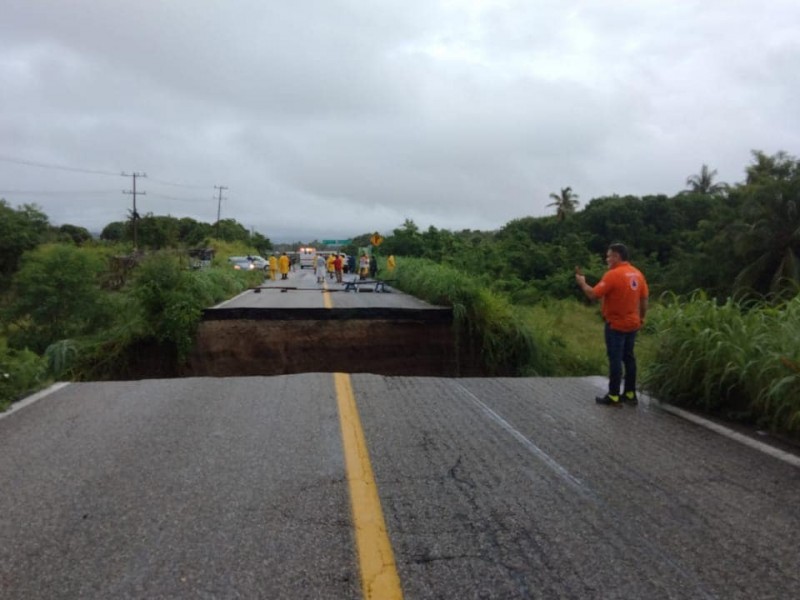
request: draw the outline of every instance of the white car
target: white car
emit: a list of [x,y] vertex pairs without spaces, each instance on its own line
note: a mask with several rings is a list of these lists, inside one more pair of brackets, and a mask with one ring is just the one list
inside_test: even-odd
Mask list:
[[260,256],[233,256],[228,258],[228,261],[235,270],[260,270],[269,271],[269,264],[267,260]]

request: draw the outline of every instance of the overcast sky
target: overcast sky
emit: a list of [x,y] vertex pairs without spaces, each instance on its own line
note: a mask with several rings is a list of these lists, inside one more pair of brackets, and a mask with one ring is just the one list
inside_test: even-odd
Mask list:
[[[515,218],[551,214],[549,194],[570,185],[582,203],[606,194],[675,194],[705,162],[729,183],[741,181],[752,149],[800,155],[800,3],[796,0],[520,1],[342,0],[3,0],[0,21],[0,195],[12,204],[37,203],[55,224],[71,223],[97,231],[111,221],[123,220],[131,206],[131,180],[116,173],[147,172],[139,182],[138,212],[216,221],[216,186],[226,186],[221,213],[278,241],[344,238],[370,231],[389,233],[409,217],[422,227],[493,230]],[[72,171],[20,163],[70,167]]]

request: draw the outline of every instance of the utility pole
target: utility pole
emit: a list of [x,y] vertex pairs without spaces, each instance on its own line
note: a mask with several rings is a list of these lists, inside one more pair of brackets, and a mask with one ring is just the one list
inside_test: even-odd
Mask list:
[[215,184],[214,188],[219,190],[218,201],[218,208],[216,228],[216,237],[219,238],[219,230],[221,214],[221,203],[223,199],[222,195],[223,191],[228,189],[228,186],[216,186]]
[[133,172],[133,173],[129,175],[123,172],[122,176],[132,176],[132,190],[126,191],[123,190],[123,194],[128,194],[133,196],[133,211],[132,215],[133,223],[133,235],[134,253],[136,253],[138,249],[138,243],[137,226],[139,218],[136,206],[136,199],[137,195],[146,195],[146,191],[138,191],[137,193],[136,182],[137,178],[141,177],[145,178],[147,177],[146,173]]

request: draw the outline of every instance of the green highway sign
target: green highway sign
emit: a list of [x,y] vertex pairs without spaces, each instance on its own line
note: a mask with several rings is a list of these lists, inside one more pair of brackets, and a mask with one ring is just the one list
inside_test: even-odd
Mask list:
[[346,245],[351,243],[353,241],[350,239],[347,239],[343,240],[322,240],[322,243],[326,245]]

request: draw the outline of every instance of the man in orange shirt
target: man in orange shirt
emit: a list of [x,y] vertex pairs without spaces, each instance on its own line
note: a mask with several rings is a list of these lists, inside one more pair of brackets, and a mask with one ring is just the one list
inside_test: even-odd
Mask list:
[[[586,283],[585,276],[576,268],[576,281],[589,300],[602,299],[602,314],[605,321],[605,339],[609,364],[609,390],[605,396],[596,398],[596,403],[619,406],[622,401],[636,406],[638,402],[635,389],[637,369],[634,348],[636,335],[644,320],[648,307],[649,289],[645,278],[642,273],[628,262],[629,254],[627,248],[622,244],[617,243],[609,245],[606,255],[606,261],[609,268],[597,285],[592,287]],[[623,363],[625,372],[624,383],[624,393],[620,395]]]

